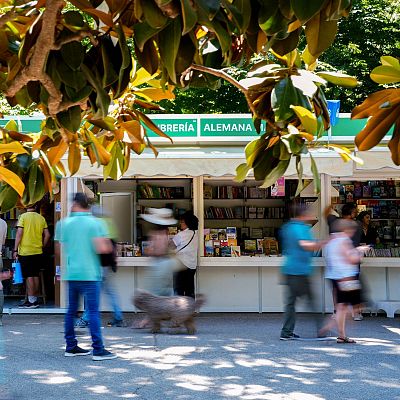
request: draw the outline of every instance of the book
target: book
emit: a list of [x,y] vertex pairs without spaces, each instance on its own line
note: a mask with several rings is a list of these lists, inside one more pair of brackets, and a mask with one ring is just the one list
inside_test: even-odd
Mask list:
[[257,208],[255,207],[248,207],[248,218],[251,219],[256,219],[257,217]]
[[379,186],[373,186],[372,189],[372,196],[373,198],[377,198],[379,199],[381,195],[381,187]]
[[207,257],[213,257],[214,255],[214,250],[213,241],[211,240],[206,240],[205,243],[205,254],[203,254]]
[[226,240],[227,238],[227,234],[226,229],[219,229],[218,232],[218,240],[223,241],[221,240]]
[[354,198],[361,198],[363,194],[362,188],[362,184],[359,182],[355,182],[354,187]]
[[368,198],[371,197],[371,188],[368,183],[367,183],[363,185],[363,195],[361,196],[366,197]]
[[220,247],[227,247],[228,245],[228,240],[226,239],[224,240],[220,240]]
[[241,235],[241,239],[248,239],[250,235],[250,229],[247,227],[242,227],[240,231]]
[[203,231],[203,233],[206,241],[207,240],[211,240],[211,229],[207,228],[206,227]]
[[256,240],[244,240],[244,249],[248,252],[255,252],[257,249],[257,245]]
[[261,239],[263,236],[263,229],[261,228],[252,228],[251,231],[251,237],[254,239]]
[[218,229],[210,229],[210,239],[214,240],[218,240]]
[[222,257],[231,257],[231,247],[229,246],[224,246],[220,248],[221,256]]
[[264,240],[262,239],[256,239],[257,246],[257,250],[259,253],[263,253],[264,251]]
[[257,210],[257,219],[261,219],[264,218],[265,209],[262,207],[258,207]]
[[241,255],[241,250],[240,246],[231,246],[231,256],[234,257],[240,257]]
[[237,246],[237,241],[236,237],[235,239],[229,239],[228,237],[227,243],[228,241],[228,246]]
[[203,191],[204,195],[204,199],[212,199],[213,197],[213,195],[212,186],[205,185]]
[[226,230],[226,235],[227,239],[236,239],[237,237],[237,228],[235,227],[227,227]]

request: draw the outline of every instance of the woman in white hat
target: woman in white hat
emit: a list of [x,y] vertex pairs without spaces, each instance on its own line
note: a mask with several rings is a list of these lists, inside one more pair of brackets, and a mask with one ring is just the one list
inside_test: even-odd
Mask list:
[[[173,210],[165,208],[148,208],[146,214],[141,214],[142,219],[152,224],[151,229],[148,235],[149,240],[149,244],[144,254],[153,258],[150,263],[149,283],[145,289],[157,296],[171,296],[174,294],[173,287],[173,274],[177,264],[177,260],[169,255],[169,246],[168,227],[177,224],[177,220],[173,218]],[[146,318],[133,327],[141,329],[147,327],[149,320]]]

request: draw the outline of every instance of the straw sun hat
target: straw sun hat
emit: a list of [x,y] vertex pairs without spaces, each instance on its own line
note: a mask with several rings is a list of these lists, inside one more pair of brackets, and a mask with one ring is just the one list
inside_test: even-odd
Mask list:
[[171,209],[165,208],[148,208],[146,214],[140,214],[141,218],[148,222],[158,225],[175,225],[177,222],[177,220],[173,218],[173,212]]

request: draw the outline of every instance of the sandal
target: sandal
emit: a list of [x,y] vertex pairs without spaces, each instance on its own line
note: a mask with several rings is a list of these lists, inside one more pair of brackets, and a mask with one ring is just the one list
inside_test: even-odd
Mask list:
[[348,337],[338,337],[337,339],[337,343],[347,343],[352,344],[356,343],[356,341],[352,339],[351,339]]

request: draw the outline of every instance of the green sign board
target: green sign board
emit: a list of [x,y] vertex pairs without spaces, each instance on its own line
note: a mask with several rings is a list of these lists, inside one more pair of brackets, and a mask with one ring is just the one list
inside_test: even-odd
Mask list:
[[[218,137],[222,136],[227,137],[237,136],[246,137],[258,136],[251,117],[238,117],[234,115],[228,117],[226,116],[214,118],[205,117],[201,117],[200,122],[200,137]],[[265,123],[261,123],[261,132],[265,132]]]
[[[197,137],[198,133],[198,119],[195,117],[186,117],[179,115],[178,119],[175,115],[170,118],[159,118],[149,115],[153,122],[165,133],[169,136],[173,138],[182,137]],[[158,137],[158,135],[146,127],[145,127],[149,136],[152,137]]]

